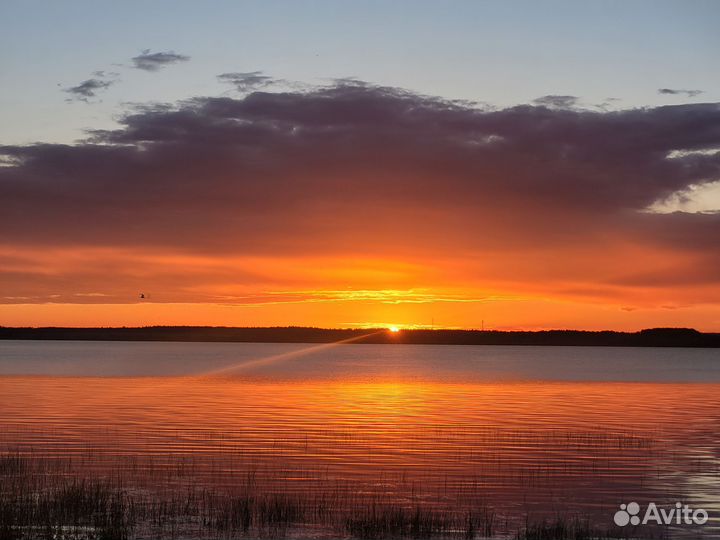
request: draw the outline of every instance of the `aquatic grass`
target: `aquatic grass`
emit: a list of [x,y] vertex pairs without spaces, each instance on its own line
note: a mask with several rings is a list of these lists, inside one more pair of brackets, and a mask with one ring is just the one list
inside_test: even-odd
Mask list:
[[18,474],[22,472],[26,465],[26,459],[16,452],[17,453],[0,454],[0,476],[4,476],[14,474]]
[[437,535],[447,529],[446,520],[436,512],[416,507],[411,511],[398,506],[378,507],[372,505],[369,510],[345,519],[345,528],[347,532],[356,537],[366,539],[397,537],[426,538]]
[[52,488],[39,492],[22,491],[8,492],[4,484],[0,496],[0,538],[32,538],[36,537],[59,538],[90,538],[123,540],[131,536],[134,524],[133,519],[132,503],[123,491],[98,481],[59,478]]
[[551,520],[544,519],[532,522],[527,518],[524,527],[517,531],[515,540],[618,540],[634,538],[655,538],[655,530],[647,530],[641,535],[635,528],[625,529],[616,528],[612,530],[595,527],[586,519],[582,519],[577,516],[557,516]]
[[469,512],[464,515],[454,512],[421,507],[407,508],[396,505],[377,505],[373,504],[354,513],[345,519],[344,530],[353,537],[368,540],[390,538],[411,538],[415,539],[432,538],[461,538],[472,539],[477,537],[490,538],[493,534],[494,513],[485,510],[477,513]]
[[4,466],[0,488],[0,539],[14,540],[36,538],[86,540],[122,540],[143,536],[162,538],[196,537],[201,538],[232,538],[239,534],[281,537],[304,527],[320,527],[324,530],[359,539],[452,537],[473,538],[479,530],[489,537],[492,527],[492,513],[487,511],[463,514],[443,511],[420,504],[410,507],[387,502],[368,502],[335,492],[290,495],[264,492],[257,487],[255,475],[248,475],[245,483],[229,491],[208,488],[150,493],[145,490],[129,489],[125,483],[74,476],[64,468],[38,457],[17,460],[18,456],[5,456]]
[[[57,540],[129,540],[135,538],[168,538],[227,539],[241,536],[269,538],[307,536],[309,530],[339,538],[377,540],[392,538],[425,539],[515,538],[519,540],[588,540],[592,538],[623,538],[623,531],[600,531],[593,528],[588,520],[560,518],[549,521],[510,522],[480,496],[471,485],[450,497],[419,492],[413,483],[399,483],[393,493],[363,492],[343,484],[304,491],[267,477],[277,471],[249,469],[228,483],[194,482],[207,472],[202,461],[179,457],[176,464],[170,455],[154,459],[127,458],[114,469],[97,468],[95,453],[62,458],[15,452],[0,455],[0,540],[20,540],[42,538]],[[533,484],[526,478],[525,485]]]

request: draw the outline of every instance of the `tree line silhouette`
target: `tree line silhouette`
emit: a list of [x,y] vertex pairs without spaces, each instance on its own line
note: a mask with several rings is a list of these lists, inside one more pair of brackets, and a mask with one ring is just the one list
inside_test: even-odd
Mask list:
[[720,347],[720,333],[703,333],[691,328],[655,328],[632,332],[566,330],[520,331],[425,329],[410,329],[393,332],[383,329],[329,329],[310,327],[236,327],[174,326],[148,326],[142,327],[76,328],[60,327],[24,328],[12,327],[0,327],[0,339],[29,340],[66,340],[220,342],[322,343],[328,343],[352,339],[354,343],[396,344],[511,345],[665,347]]

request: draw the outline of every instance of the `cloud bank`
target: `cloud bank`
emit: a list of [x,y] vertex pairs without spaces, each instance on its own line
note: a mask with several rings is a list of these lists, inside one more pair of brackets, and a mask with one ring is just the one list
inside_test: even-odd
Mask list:
[[[118,130],[93,132],[89,140],[72,145],[44,144],[0,147],[6,166],[0,168],[0,225],[4,238],[4,282],[15,292],[6,296],[47,298],[70,283],[83,282],[89,291],[112,295],[121,289],[146,290],[143,280],[162,280],[173,299],[192,300],[231,296],[245,287],[345,288],[343,269],[330,280],[317,265],[307,274],[294,270],[291,261],[360,259],[404,262],[412,266],[417,283],[396,282],[397,289],[449,284],[471,290],[486,287],[526,294],[672,305],[720,301],[720,213],[651,213],[645,209],[681,191],[720,179],[720,154],[705,150],[720,147],[720,104],[710,103],[605,112],[574,109],[572,96],[550,96],[533,104],[494,111],[395,88],[340,82],[330,87],[279,93],[255,91],[241,98],[198,97],[178,104],[144,106],[125,115]],[[108,249],[115,253],[65,270],[47,271],[47,259],[28,254],[53,250],[79,254]],[[257,72],[225,75],[230,82],[264,85],[264,76]],[[168,265],[167,260],[206,261],[202,264]],[[266,261],[281,254],[283,260],[275,267]],[[369,288],[368,282],[355,279],[353,285]]]

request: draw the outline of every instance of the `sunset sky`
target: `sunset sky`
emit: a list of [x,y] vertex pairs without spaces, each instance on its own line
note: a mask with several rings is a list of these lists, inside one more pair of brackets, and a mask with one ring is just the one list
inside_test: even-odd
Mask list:
[[720,2],[573,2],[50,2],[5,0],[0,13],[0,326],[98,326],[168,324],[357,327],[391,326],[514,329],[577,328],[631,330],[660,326],[685,326],[720,332],[720,69]]

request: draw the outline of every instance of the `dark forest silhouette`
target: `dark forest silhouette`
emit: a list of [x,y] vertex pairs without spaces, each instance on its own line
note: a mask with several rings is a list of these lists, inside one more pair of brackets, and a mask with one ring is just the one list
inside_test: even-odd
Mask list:
[[356,343],[397,344],[513,345],[667,347],[720,347],[720,333],[704,333],[688,328],[661,328],[647,329],[637,332],[562,330],[534,331],[426,330],[403,330],[399,332],[391,332],[385,329],[329,329],[305,327],[248,327],[150,326],[145,327],[91,328],[64,328],[60,327],[28,328],[0,327],[0,339],[41,340],[153,341],[314,343],[327,343],[351,339]]

